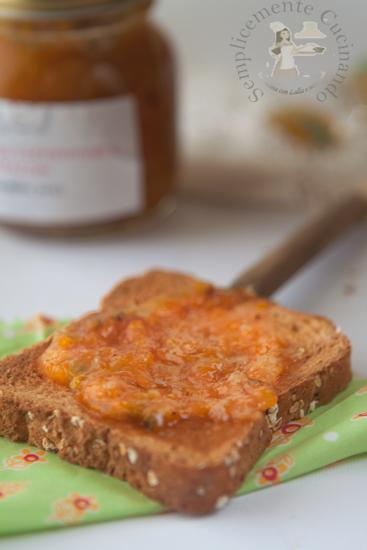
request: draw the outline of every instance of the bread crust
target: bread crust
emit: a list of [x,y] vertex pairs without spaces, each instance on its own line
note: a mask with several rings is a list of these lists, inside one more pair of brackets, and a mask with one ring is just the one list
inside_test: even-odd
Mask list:
[[[98,419],[76,401],[70,390],[43,378],[38,371],[38,359],[49,345],[51,338],[0,362],[0,434],[15,441],[23,441],[58,453],[61,458],[88,468],[94,468],[128,482],[149,497],[163,504],[166,508],[189,514],[205,514],[224,505],[241,485],[245,477],[270,442],[272,431],[306,414],[317,405],[325,404],[346,387],[351,378],[350,359],[351,351],[349,341],[326,319],[290,312],[275,305],[276,314],[281,317],[291,315],[294,335],[302,340],[299,332],[326,331],[316,347],[310,346],[309,355],[295,373],[287,373],[276,388],[279,396],[278,405],[266,415],[259,413],[251,420],[244,422],[230,422],[215,423],[211,421],[190,420],[154,432],[130,422],[116,423]],[[172,273],[152,272],[143,277],[126,281],[114,289],[103,301],[102,308],[107,311],[135,307],[159,293],[174,294],[195,284],[195,279]]]

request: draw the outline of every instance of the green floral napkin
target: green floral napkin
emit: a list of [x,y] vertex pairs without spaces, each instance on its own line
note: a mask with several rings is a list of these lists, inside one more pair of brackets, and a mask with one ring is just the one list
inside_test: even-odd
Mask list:
[[[162,512],[163,508],[136,491],[127,484],[99,472],[78,467],[61,460],[55,454],[23,444],[16,444],[0,437],[0,535],[17,534],[79,524],[91,523]],[[353,381],[348,389],[330,404],[317,410],[305,418],[290,423],[274,434],[271,446],[255,466],[238,493],[243,494],[286,481],[352,456],[367,452],[367,381]],[[49,331],[41,329],[26,332],[21,322],[10,325],[0,324],[0,357],[12,353],[43,339]]]

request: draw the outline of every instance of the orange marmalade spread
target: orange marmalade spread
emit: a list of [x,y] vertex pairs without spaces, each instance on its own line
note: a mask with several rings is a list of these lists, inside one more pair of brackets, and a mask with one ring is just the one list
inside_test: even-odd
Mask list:
[[131,419],[153,428],[173,424],[184,419],[201,418],[223,421],[251,418],[255,411],[264,411],[274,406],[277,400],[273,387],[287,363],[286,347],[277,335],[272,315],[264,315],[264,310],[271,308],[271,303],[257,298],[250,298],[240,291],[226,291],[203,285],[201,289],[172,299],[153,299],[136,309],[120,313],[103,312],[92,313],[55,334],[49,347],[42,356],[40,362],[41,372],[54,382],[71,388],[77,400],[100,417],[118,421]]
[[152,0],[0,0],[0,222],[13,227],[51,234],[82,232],[94,232],[99,228],[119,226],[166,206],[172,196],[175,168],[175,117],[174,62],[170,45],[163,34],[147,17]]

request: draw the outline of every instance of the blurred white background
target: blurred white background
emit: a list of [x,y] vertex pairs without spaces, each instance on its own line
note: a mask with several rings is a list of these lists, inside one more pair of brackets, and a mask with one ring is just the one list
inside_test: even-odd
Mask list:
[[[225,99],[221,94],[223,89],[230,90],[230,94],[239,95],[243,100],[243,93],[237,80],[233,62],[233,53],[229,46],[231,37],[236,35],[247,20],[264,5],[268,5],[268,1],[248,0],[158,0],[155,11],[156,18],[168,31],[175,44],[180,70],[184,104],[188,98],[186,94],[196,87],[193,77],[208,78],[208,95],[205,99],[215,98],[218,102],[218,110]],[[367,35],[366,31],[367,7],[365,0],[319,0],[315,2],[309,1],[319,6],[325,5],[325,9],[334,9],[338,14],[341,22],[353,44],[354,58],[357,62],[363,56],[367,57]],[[217,79],[217,86],[211,87],[212,79]]]
[[[360,179],[360,174],[365,171],[366,145],[360,146],[359,137],[352,140],[344,158],[339,158],[339,164],[330,168],[330,161],[321,159],[320,168],[308,173],[309,159],[305,157],[295,159],[291,152],[285,150],[273,153],[271,161],[259,153],[260,147],[273,149],[272,144],[264,146],[264,135],[268,130],[259,123],[259,117],[264,117],[264,106],[279,102],[283,96],[269,93],[265,103],[250,104],[236,72],[233,48],[229,46],[232,36],[236,37],[249,18],[263,7],[270,5],[275,2],[254,0],[159,0],[155,9],[155,18],[167,31],[175,46],[178,63],[180,112],[180,134],[184,163],[181,181],[186,190],[196,193],[199,188],[205,196],[215,196],[223,200],[222,182],[227,179],[226,193],[234,198],[252,199],[284,204],[304,203],[303,182],[296,182],[298,172],[304,172],[310,194],[316,195],[312,189],[322,188],[321,181],[329,182],[320,191],[320,195],[328,196],[330,189],[343,188],[346,179]],[[343,28],[351,44],[352,60],[350,73],[367,58],[367,35],[366,31],[367,5],[365,0],[309,0],[318,9],[333,9],[338,15],[338,22]],[[316,100],[311,100],[315,107],[330,111],[338,118],[340,101],[330,100],[320,106]],[[263,25],[261,32],[269,32],[268,25]],[[301,100],[308,100],[304,94]]]

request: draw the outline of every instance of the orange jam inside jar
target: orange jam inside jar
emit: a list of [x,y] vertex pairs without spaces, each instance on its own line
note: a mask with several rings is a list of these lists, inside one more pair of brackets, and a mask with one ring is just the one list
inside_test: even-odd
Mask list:
[[245,299],[241,292],[216,290],[209,286],[195,293],[170,300],[157,299],[147,303],[137,311],[130,310],[123,313],[99,312],[90,314],[55,334],[50,345],[40,358],[40,372],[56,383],[69,387],[77,400],[99,417],[117,421],[134,421],[154,429],[172,425],[188,419],[204,419],[219,422],[246,420],[276,405],[277,399],[274,386],[290,361],[284,344],[278,335],[272,318],[256,321],[263,307],[263,299]]
[[172,197],[175,167],[175,124],[174,61],[169,43],[148,17],[151,0],[0,0],[0,222],[8,226],[51,234],[93,232],[97,229],[120,226],[154,211],[165,211]]

